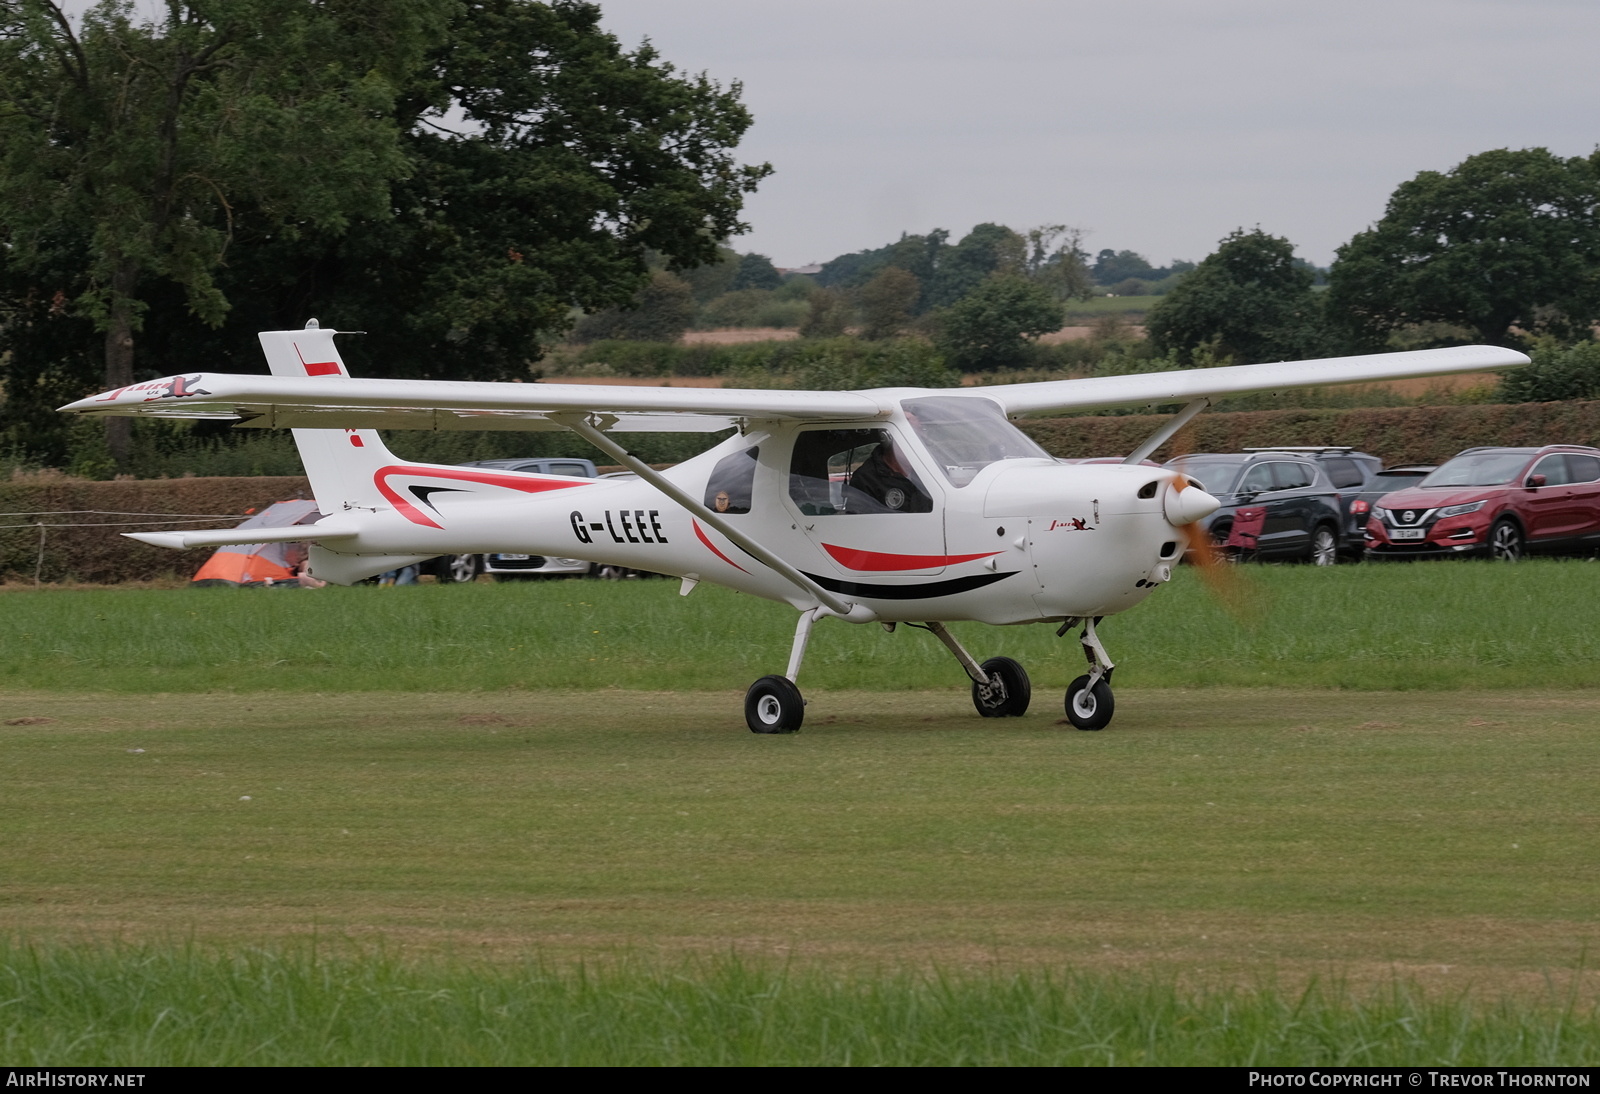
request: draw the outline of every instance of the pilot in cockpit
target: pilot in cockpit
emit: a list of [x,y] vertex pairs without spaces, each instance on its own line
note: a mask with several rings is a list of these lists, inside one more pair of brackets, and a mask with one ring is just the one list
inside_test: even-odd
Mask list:
[[896,447],[893,439],[886,431],[871,454],[850,477],[850,486],[856,491],[864,493],[888,511],[917,513],[932,511],[932,500],[906,465]]

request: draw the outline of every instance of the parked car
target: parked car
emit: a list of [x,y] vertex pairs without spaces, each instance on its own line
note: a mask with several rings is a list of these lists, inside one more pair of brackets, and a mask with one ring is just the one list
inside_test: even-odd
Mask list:
[[1373,506],[1385,495],[1414,486],[1436,469],[1436,465],[1414,465],[1381,469],[1369,478],[1364,488],[1358,493],[1350,497],[1347,510],[1350,527],[1355,535],[1360,537],[1361,548],[1365,548],[1366,528]]
[[[441,555],[422,564],[423,572],[432,573],[441,584],[472,582],[481,573],[488,573],[497,581],[514,581],[546,576],[585,575],[596,571],[588,560],[512,553]],[[584,478],[600,478],[595,464],[586,458],[517,458],[469,462],[458,466]]]
[[[1175,458],[1166,464],[1195,480],[1223,503],[1215,513],[1200,523],[1218,545],[1226,544],[1241,509],[1265,509],[1255,548],[1247,556],[1265,559],[1301,558],[1319,565],[1333,565],[1340,556],[1340,530],[1345,520],[1338,493],[1322,463],[1310,454],[1280,450],[1262,450],[1233,454],[1193,454]],[[1241,558],[1246,552],[1234,551]]]
[[1364,547],[1366,519],[1371,503],[1358,507],[1357,502],[1383,468],[1381,458],[1346,446],[1291,446],[1275,448],[1244,448],[1249,453],[1288,453],[1316,460],[1336,490],[1341,516],[1338,533],[1340,554],[1353,561],[1360,559]]
[[1422,479],[1416,486],[1385,495],[1375,505],[1368,523],[1366,557],[1375,560],[1434,558],[1476,555],[1514,562],[1527,553],[1587,553],[1600,547],[1600,448],[1567,445],[1550,445],[1537,448],[1484,447],[1465,450]]

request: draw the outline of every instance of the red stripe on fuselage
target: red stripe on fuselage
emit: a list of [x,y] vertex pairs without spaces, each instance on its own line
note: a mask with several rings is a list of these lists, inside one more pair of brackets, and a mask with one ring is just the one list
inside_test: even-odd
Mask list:
[[590,481],[539,477],[535,478],[523,474],[413,467],[395,465],[379,469],[374,475],[374,481],[381,494],[407,519],[422,526],[443,528],[409,502],[389,485],[387,479],[393,475],[409,475],[417,477],[470,482],[503,487],[529,493],[535,493],[590,485]]
[[749,571],[731,560],[712,543],[696,521],[692,521],[692,527],[698,539],[719,558],[742,572],[749,573]]
[[840,565],[852,570],[880,572],[935,568],[994,556],[1002,552],[992,552],[955,555],[913,555],[875,552],[838,546],[824,542],[823,547]]

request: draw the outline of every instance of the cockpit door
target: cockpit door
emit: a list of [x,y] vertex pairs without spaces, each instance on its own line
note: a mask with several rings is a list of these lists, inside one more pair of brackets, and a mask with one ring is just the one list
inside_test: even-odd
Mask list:
[[[942,499],[926,470],[923,455],[902,432],[888,425],[865,428],[816,428],[797,431],[789,465],[787,502],[799,531],[810,544],[820,569],[815,572],[867,587],[900,576],[926,576],[940,573],[946,566]],[[868,596],[873,593],[863,586],[855,591]]]

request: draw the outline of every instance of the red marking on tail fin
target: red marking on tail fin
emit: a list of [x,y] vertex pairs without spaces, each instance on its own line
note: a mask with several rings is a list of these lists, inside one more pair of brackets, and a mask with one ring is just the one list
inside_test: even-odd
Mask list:
[[308,376],[335,375],[342,375],[342,370],[338,361],[313,362],[306,362],[296,342],[294,346],[298,357]]

